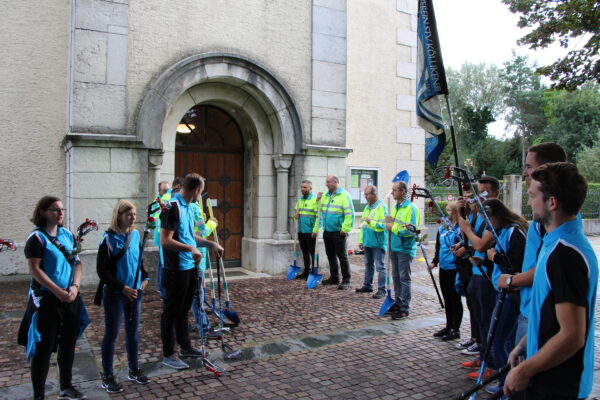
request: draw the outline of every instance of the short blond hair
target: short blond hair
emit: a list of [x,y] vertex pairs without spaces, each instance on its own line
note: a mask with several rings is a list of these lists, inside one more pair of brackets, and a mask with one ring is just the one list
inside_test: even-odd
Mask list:
[[[129,211],[136,208],[134,204],[127,200],[119,200],[113,209],[111,221],[110,228],[116,232],[121,233],[128,233],[126,232],[122,232],[119,226],[118,220],[120,216]],[[128,232],[134,228],[132,226]]]

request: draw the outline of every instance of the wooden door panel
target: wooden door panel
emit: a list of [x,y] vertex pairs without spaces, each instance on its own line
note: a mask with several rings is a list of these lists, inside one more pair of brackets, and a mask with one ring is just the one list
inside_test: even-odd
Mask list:
[[[243,209],[244,189],[243,178],[244,174],[243,145],[243,140],[240,129],[233,119],[222,110],[209,106],[196,106],[189,111],[183,119],[189,124],[196,127],[191,134],[176,136],[175,171],[177,176],[183,177],[190,172],[195,172],[205,177],[206,181],[205,190],[207,195],[202,202],[205,206],[208,198],[217,200],[217,206],[213,208],[214,216],[219,222],[218,230],[220,243],[225,249],[224,258],[227,266],[239,266],[241,257],[241,242],[243,231]],[[208,212],[206,206],[204,211]]]
[[216,199],[218,204],[225,197],[225,193],[224,189],[219,183],[215,181],[211,181],[207,180],[206,182],[205,191],[207,193],[207,197],[212,199]]
[[242,207],[243,203],[243,185],[241,181],[231,181],[227,186],[225,193],[224,199],[233,207]]
[[224,158],[222,154],[209,153],[205,153],[206,155],[207,161],[206,176],[207,180],[218,180],[221,175],[225,172]]
[[232,180],[243,180],[243,154],[226,154],[226,166],[228,174]]

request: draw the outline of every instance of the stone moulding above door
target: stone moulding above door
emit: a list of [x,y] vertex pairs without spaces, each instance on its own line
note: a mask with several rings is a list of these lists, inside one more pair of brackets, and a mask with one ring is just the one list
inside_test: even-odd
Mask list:
[[136,135],[148,149],[163,149],[162,138],[163,123],[169,109],[184,92],[194,86],[208,82],[224,82],[238,87],[245,91],[259,103],[267,115],[273,115],[277,122],[277,132],[273,132],[273,138],[276,154],[296,154],[302,147],[302,125],[294,103],[286,87],[268,69],[245,57],[223,53],[208,53],[188,57],[167,68],[148,88],[142,102],[137,116]]

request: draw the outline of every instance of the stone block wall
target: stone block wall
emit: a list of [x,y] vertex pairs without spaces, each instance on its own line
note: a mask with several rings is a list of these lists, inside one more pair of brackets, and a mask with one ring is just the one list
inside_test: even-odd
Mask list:
[[90,234],[84,243],[84,249],[96,249],[102,234],[110,225],[113,208],[119,199],[129,200],[136,205],[139,223],[135,227],[142,232],[146,216],[148,177],[148,150],[131,147],[117,147],[116,143],[103,142],[101,143],[87,143],[83,147],[80,142],[76,145],[70,142],[67,146],[67,179],[70,189],[66,200],[69,223],[73,230],[87,218],[95,219],[99,225],[99,231]]
[[306,141],[315,145],[338,146],[346,146],[346,76],[347,53],[346,45],[347,13],[345,0],[314,0],[312,10],[312,140]]
[[127,122],[126,94],[128,53],[128,14],[129,8],[127,0],[114,1],[102,0],[74,0],[73,5],[74,20],[72,22],[73,37],[71,110],[70,123],[72,132],[121,133],[126,132]]

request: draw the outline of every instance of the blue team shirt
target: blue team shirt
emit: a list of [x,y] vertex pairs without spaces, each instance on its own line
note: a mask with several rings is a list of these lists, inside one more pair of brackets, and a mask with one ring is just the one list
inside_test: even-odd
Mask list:
[[[510,243],[513,234],[521,235],[524,243],[526,239],[525,233],[521,230],[519,226],[515,224],[507,227],[501,228],[497,233],[501,245],[500,247],[497,243],[494,248],[498,253],[502,253],[503,250],[507,256],[511,250]],[[494,287],[497,291],[501,291],[498,287],[498,282],[499,278],[503,273],[507,273],[507,266],[500,267],[498,264],[494,263],[491,279]],[[512,267],[518,270],[522,265],[512,265]]]
[[586,308],[586,340],[583,348],[562,363],[533,377],[529,385],[536,391],[552,395],[582,398],[588,397],[592,389],[594,366],[594,346],[595,328],[594,317],[598,276],[598,262],[594,251],[582,230],[580,220],[576,219],[562,224],[544,237],[536,268],[527,317],[529,318],[527,337],[527,358],[534,356],[560,328],[557,319],[555,309],[556,304],[567,302]]
[[[25,254],[26,258],[41,258],[42,262],[40,267],[49,278],[59,287],[64,288],[68,288],[73,268],[61,251],[41,232],[35,230],[29,235],[25,249]],[[75,240],[74,236],[69,230],[59,227],[57,230],[57,240],[64,246],[68,253],[72,252]],[[31,250],[36,247],[32,241],[38,241],[43,249],[41,254],[36,251]],[[40,290],[50,290],[41,285]],[[37,229],[43,229],[49,234],[43,227]]]
[[460,230],[457,224],[453,229],[448,229],[443,225],[438,228],[439,238],[439,250],[438,263],[440,268],[446,270],[453,270],[457,268],[455,255],[451,251],[452,247],[459,241]]
[[[480,215],[476,213],[475,218],[476,218],[474,227],[473,232],[477,234],[483,227],[482,233],[480,237],[482,237],[486,230],[485,226],[485,222],[484,218]],[[474,256],[479,257],[485,260],[486,259],[486,255],[484,252],[474,251]],[[472,271],[473,275],[482,275],[480,269],[476,266],[472,266]],[[472,222],[473,214],[471,214],[468,222]],[[481,267],[485,270],[483,264]]]
[[[117,261],[115,277],[125,285],[136,290],[140,288],[142,282],[141,275],[141,270],[139,273],[136,287],[134,287],[134,281],[138,270],[140,251],[140,233],[136,230],[132,230],[129,234],[131,237],[128,249],[122,257]],[[127,235],[115,233],[104,233],[101,243],[106,240],[109,256],[115,256],[121,251],[127,239]]]
[[[194,211],[178,192],[174,196],[169,202],[161,214],[161,228],[165,228],[174,231],[173,239],[179,242],[196,247],[196,243],[194,231]],[[195,267],[194,261],[191,252],[174,252],[170,250],[164,249],[161,253],[163,264],[167,268],[174,268],[180,270],[188,270]]]

